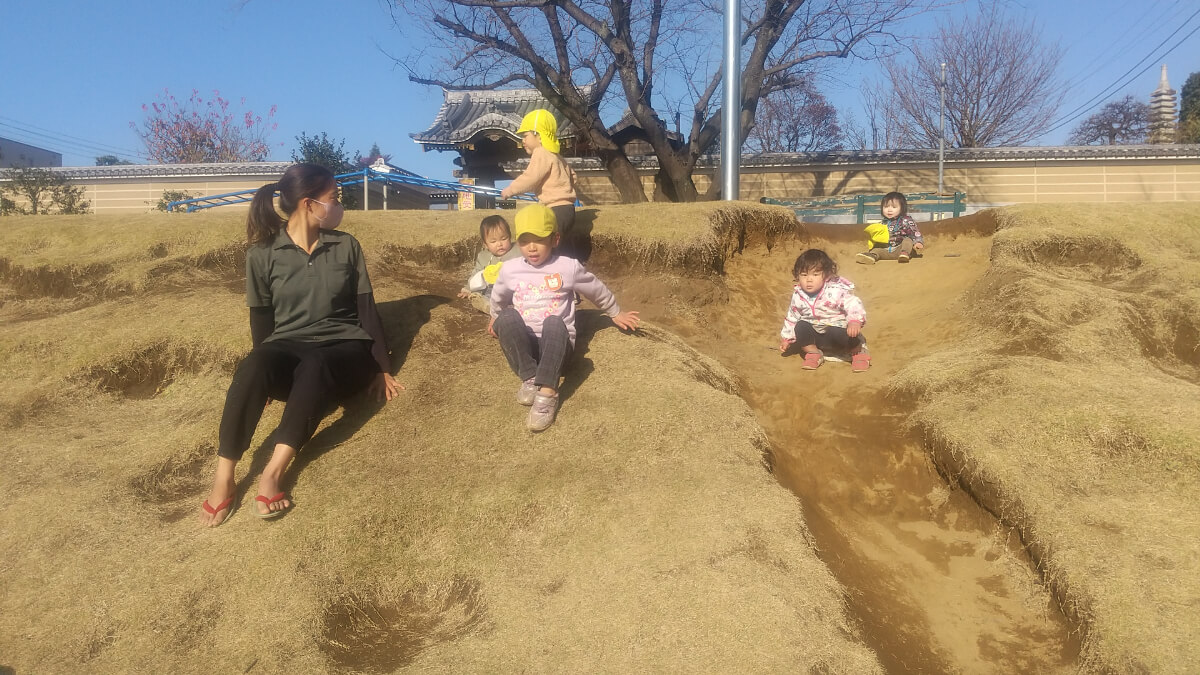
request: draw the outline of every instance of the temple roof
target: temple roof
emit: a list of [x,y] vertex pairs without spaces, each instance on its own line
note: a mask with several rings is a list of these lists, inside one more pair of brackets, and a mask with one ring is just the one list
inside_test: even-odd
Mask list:
[[[488,91],[455,91],[443,90],[444,102],[430,128],[422,132],[410,134],[414,141],[430,149],[449,148],[469,142],[479,134],[489,132],[503,134],[517,141],[516,132],[524,115],[539,108],[553,111],[558,122],[558,138],[569,138],[577,136],[577,130],[571,122],[567,120],[535,89],[504,89]],[[585,85],[579,88],[584,95],[590,95],[591,85]]]

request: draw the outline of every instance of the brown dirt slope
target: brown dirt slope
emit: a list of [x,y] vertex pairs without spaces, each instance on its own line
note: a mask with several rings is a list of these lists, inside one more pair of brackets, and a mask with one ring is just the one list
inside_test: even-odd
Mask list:
[[[814,553],[797,502],[764,469],[765,438],[726,370],[654,325],[637,336],[622,335],[594,311],[582,313],[580,346],[566,379],[560,420],[545,434],[530,436],[512,396],[516,386],[494,342],[483,333],[487,318],[452,300],[481,214],[348,214],[346,227],[362,240],[372,263],[377,298],[407,392],[383,409],[361,400],[331,416],[299,460],[289,489],[298,507],[269,524],[250,517],[253,479],[270,450],[263,432],[240,468],[239,509],[223,527],[203,532],[193,522],[213,464],[213,440],[228,373],[249,344],[241,293],[240,214],[6,219],[9,246],[0,266],[0,423],[5,441],[0,447],[0,664],[21,671],[389,672],[405,667],[449,671],[738,670],[872,672],[879,664],[852,634],[839,586]],[[788,227],[786,211],[743,207],[742,215],[709,205],[687,215],[694,229],[647,252],[629,226],[606,233],[604,214],[593,214],[598,257],[660,267],[719,269],[728,251]],[[270,429],[281,407],[270,406],[260,428]]]
[[995,213],[1001,227],[993,241],[990,270],[969,292],[968,316],[974,326],[959,345],[913,363],[893,379],[893,394],[919,400],[917,423],[940,465],[1002,519],[1017,526],[1067,613],[1085,627],[1082,662],[1085,669],[1108,672],[1191,672],[1200,658],[1200,501],[1200,349],[1200,222],[1193,205],[1105,205],[1101,213],[1093,204],[1010,208]]

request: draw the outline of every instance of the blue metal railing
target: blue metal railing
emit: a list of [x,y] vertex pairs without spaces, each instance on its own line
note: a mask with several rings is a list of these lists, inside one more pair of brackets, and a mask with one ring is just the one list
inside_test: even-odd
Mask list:
[[[497,188],[461,184],[456,182],[432,179],[419,176],[377,171],[369,168],[334,176],[339,186],[346,187],[371,183],[380,183],[398,185],[409,185],[456,192],[465,192],[500,199],[501,190]],[[167,210],[172,212],[179,211],[191,212],[203,209],[248,202],[252,200],[258,188],[175,201],[168,203]],[[537,201],[532,194],[524,194],[512,198],[527,201]]]

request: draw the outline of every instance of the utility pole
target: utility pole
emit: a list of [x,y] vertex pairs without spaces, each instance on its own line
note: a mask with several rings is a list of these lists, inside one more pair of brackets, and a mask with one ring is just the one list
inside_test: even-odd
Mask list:
[[721,162],[722,166],[722,200],[737,200],[739,196],[740,148],[740,47],[741,40],[740,23],[740,0],[725,0],[724,33],[724,54],[723,65],[724,71]]
[[940,95],[939,132],[938,184],[938,188],[939,202],[944,189],[944,143],[945,91],[946,63],[941,63],[941,80],[939,89]]

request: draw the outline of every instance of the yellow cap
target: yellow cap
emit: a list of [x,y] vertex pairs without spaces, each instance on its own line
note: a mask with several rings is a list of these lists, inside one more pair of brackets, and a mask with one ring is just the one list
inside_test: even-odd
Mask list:
[[547,150],[555,154],[559,153],[560,147],[557,137],[557,122],[552,113],[544,109],[538,109],[530,112],[525,115],[517,131],[518,136],[530,131],[536,132],[540,139],[542,146]]
[[864,228],[869,237],[868,242],[868,248],[872,247],[876,244],[887,245],[890,240],[890,234],[886,225],[879,223],[873,223]]
[[513,235],[515,239],[519,239],[522,234],[528,233],[538,238],[550,236],[556,232],[556,217],[551,209],[540,204],[536,204],[525,207],[516,213]]

